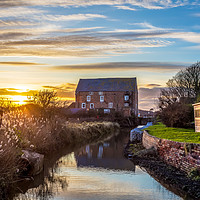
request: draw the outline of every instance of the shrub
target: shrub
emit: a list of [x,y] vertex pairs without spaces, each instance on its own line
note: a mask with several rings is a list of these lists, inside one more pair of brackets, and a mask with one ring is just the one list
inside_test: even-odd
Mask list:
[[194,116],[193,109],[191,105],[179,103],[178,102],[170,105],[166,108],[161,111],[160,113],[160,117],[162,121],[166,126],[171,127],[187,128],[191,127],[191,122],[194,121]]

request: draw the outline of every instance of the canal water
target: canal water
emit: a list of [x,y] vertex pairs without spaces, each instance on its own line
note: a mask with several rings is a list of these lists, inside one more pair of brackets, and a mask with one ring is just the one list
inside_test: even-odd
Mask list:
[[39,178],[39,183],[29,187],[34,187],[26,190],[25,194],[20,194],[16,195],[15,200],[22,200],[26,199],[35,200],[79,200],[180,200],[182,198],[169,191],[138,166],[134,166],[134,164],[123,156],[124,145],[128,142],[129,134],[127,131],[122,131],[119,135],[115,135],[110,139],[106,141],[99,141],[98,143],[85,146],[70,153],[62,157],[56,162],[52,168],[48,168],[48,173]]

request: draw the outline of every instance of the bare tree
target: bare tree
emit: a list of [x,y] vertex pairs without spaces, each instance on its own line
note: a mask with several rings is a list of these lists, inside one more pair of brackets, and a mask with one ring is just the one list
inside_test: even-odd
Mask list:
[[33,94],[32,98],[31,98],[33,102],[34,103],[42,107],[42,108],[46,108],[50,106],[50,105],[54,105],[57,99],[57,93],[55,91],[47,90],[42,90],[38,91],[39,92]]
[[194,103],[197,99],[200,94],[200,62],[198,62],[179,72],[171,79],[167,82],[167,86],[166,88],[161,90],[161,94],[159,100],[159,106],[161,110],[172,104],[176,102],[189,103]]

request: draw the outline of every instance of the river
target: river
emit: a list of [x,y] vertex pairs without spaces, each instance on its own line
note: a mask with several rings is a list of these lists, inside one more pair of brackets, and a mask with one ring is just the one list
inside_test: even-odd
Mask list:
[[169,191],[138,166],[134,166],[134,164],[123,156],[124,145],[128,142],[129,136],[129,131],[122,130],[120,134],[113,137],[106,141],[99,141],[98,143],[92,144],[76,149],[72,152],[62,157],[50,168],[46,167],[46,171],[31,183],[27,182],[18,187],[21,192],[24,191],[25,193],[16,195],[15,200],[66,200],[142,200],[180,200],[182,198]]

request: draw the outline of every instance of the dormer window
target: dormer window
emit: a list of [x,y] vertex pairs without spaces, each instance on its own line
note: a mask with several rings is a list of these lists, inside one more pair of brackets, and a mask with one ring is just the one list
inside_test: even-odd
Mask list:
[[91,100],[91,96],[87,96],[87,102],[90,102]]
[[125,95],[124,98],[125,101],[128,101],[129,99],[129,95]]

